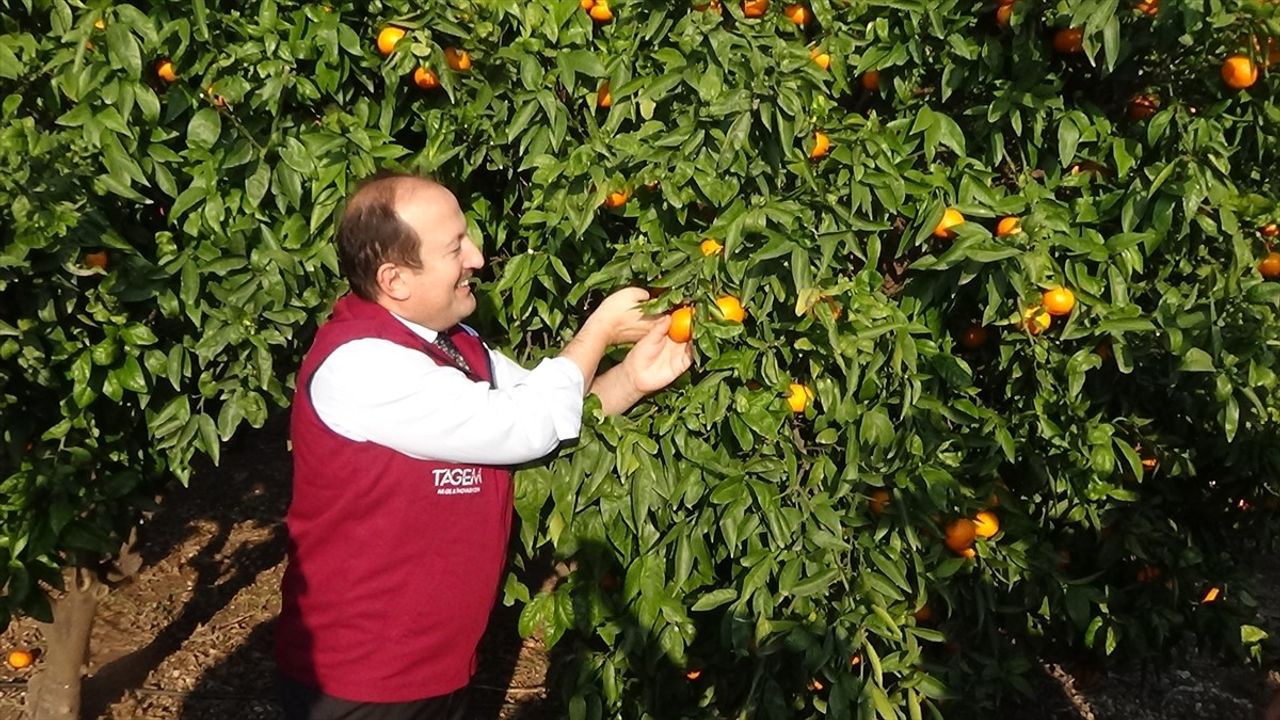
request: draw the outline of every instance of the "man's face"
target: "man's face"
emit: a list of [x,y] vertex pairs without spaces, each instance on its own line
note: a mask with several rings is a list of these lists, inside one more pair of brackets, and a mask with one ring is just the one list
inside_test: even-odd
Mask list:
[[421,269],[400,268],[407,293],[398,310],[406,319],[442,332],[456,325],[475,310],[476,302],[470,283],[473,273],[485,265],[482,253],[468,235],[466,221],[455,197],[445,188],[425,183],[415,183],[403,189],[396,203],[397,214],[419,235]]

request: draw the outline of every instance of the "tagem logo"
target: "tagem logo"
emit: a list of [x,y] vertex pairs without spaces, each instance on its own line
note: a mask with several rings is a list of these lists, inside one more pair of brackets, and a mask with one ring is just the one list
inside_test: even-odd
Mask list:
[[436,469],[432,471],[434,485],[438,495],[449,495],[472,494],[481,492],[483,485],[483,478],[480,468],[474,467],[464,467],[460,468]]

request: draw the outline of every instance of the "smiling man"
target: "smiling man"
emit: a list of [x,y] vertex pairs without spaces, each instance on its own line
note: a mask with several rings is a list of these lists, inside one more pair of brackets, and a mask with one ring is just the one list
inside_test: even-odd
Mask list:
[[[597,394],[606,413],[622,413],[647,394],[667,386],[691,366],[691,347],[666,338],[670,317],[645,316],[638,308],[648,293],[631,287],[606,298],[561,353],[529,371],[487,346],[461,321],[474,311],[473,274],[485,265],[455,198],[445,187],[421,177],[397,174],[375,178],[356,191],[343,213],[337,237],[340,267],[351,287],[319,331],[299,371],[291,424],[294,463],[293,498],[288,512],[289,562],[282,585],[283,604],[276,631],[276,653],[286,717],[327,720],[464,718],[465,688],[476,667],[476,649],[501,584],[512,520],[513,487],[510,466],[542,458],[579,433],[584,394]],[[597,376],[597,365],[610,345],[636,343],[617,367]]]

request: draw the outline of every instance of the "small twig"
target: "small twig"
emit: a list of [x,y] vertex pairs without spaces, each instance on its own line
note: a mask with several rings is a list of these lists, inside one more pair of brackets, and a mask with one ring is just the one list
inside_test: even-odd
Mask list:
[[239,624],[239,623],[252,618],[258,615],[261,611],[255,610],[228,621],[225,621],[211,627],[212,630],[220,630]]
[[26,681],[20,682],[0,682],[0,690],[17,689],[26,689],[27,685]]

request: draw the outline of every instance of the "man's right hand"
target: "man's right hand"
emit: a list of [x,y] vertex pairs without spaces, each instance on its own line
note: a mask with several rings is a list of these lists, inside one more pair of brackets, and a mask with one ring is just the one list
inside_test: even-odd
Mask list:
[[584,324],[584,331],[600,332],[609,345],[633,343],[641,339],[662,319],[661,315],[645,315],[638,306],[650,299],[647,291],[641,288],[629,287],[615,292],[606,298]]

